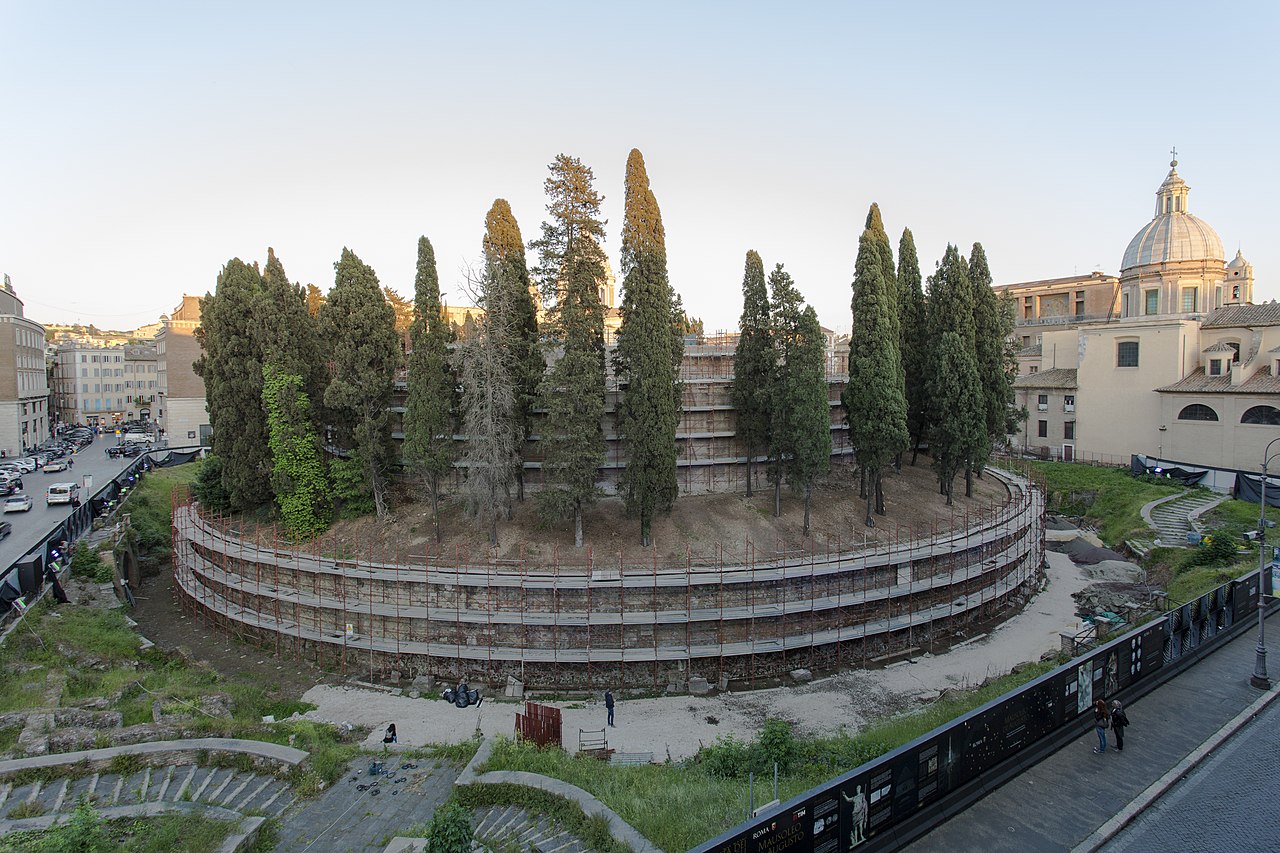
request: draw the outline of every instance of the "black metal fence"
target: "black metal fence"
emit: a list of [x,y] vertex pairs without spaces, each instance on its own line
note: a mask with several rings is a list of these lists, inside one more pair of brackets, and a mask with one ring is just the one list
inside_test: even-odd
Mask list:
[[1259,573],[1255,571],[1223,585],[961,717],[750,820],[695,848],[696,853],[781,853],[832,853],[850,850],[880,851],[897,849],[928,831],[990,790],[1093,726],[1092,707],[1095,699],[1132,698],[1144,694],[1255,621],[1259,594]]

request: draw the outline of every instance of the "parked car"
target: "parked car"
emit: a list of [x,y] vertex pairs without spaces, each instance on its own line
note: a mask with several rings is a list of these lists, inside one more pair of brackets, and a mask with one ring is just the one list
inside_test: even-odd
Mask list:
[[69,466],[67,460],[59,458],[52,460],[45,465],[43,470],[47,473],[60,472],[68,470]]
[[32,498],[26,494],[14,494],[5,499],[0,509],[3,513],[23,511],[28,511],[32,508],[33,504]]
[[6,521],[0,521],[0,539],[4,538],[12,533],[12,524]]
[[15,458],[13,459],[7,459],[0,463],[0,467],[6,467],[11,466],[23,473],[32,473],[35,469],[34,461],[28,458]]
[[46,506],[69,503],[74,507],[78,507],[81,501],[80,494],[80,486],[75,483],[56,483],[49,486],[46,491]]

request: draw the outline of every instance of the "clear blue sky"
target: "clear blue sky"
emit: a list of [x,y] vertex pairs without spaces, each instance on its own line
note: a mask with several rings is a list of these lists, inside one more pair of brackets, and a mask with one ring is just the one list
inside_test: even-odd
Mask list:
[[484,213],[496,196],[509,199],[527,241],[544,216],[546,164],[563,151],[593,166],[609,222],[607,251],[617,257],[624,164],[631,147],[641,148],[666,222],[671,281],[709,329],[736,327],[744,253],[754,247],[769,266],[783,261],[827,327],[849,328],[849,289],[858,237],[869,203],[879,201],[892,239],[912,227],[926,276],[949,243],[984,243],[997,283],[1117,269],[1129,238],[1151,218],[1173,144],[1191,192],[1189,208],[1219,231],[1229,260],[1239,246],[1256,267],[1258,301],[1280,297],[1277,165],[1280,4],[1082,3],[485,3],[72,3],[4,1],[0,6],[0,122],[0,261],[33,318],[123,328],[153,321],[187,294],[212,290],[219,268],[231,257],[263,261],[271,244],[292,278],[328,289],[343,245],[372,265],[383,283],[411,295],[417,236],[433,240],[448,301],[462,304],[461,271],[479,255]]

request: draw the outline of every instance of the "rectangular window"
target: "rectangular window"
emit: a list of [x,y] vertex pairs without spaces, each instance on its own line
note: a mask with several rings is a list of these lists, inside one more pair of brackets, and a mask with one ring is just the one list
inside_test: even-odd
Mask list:
[[1031,365],[1029,370],[1030,374],[1036,374],[1038,371],[1038,366],[1034,365]]
[[1038,411],[1047,411],[1048,407],[1048,394],[1038,394]]
[[1030,346],[1030,336],[1026,335],[1022,335],[1022,346],[1025,348]]
[[1074,440],[1075,426],[1075,421],[1066,421],[1064,424],[1064,440]]
[[87,383],[83,383],[85,384],[82,384],[82,393],[88,393],[89,389],[89,385]]
[[1187,313],[1191,313],[1197,311],[1197,288],[1192,287],[1182,288],[1182,312]]
[[1064,412],[1074,412],[1075,408],[1075,399],[1074,395],[1064,395]]
[[1122,297],[1122,316],[1130,316],[1130,298],[1128,293],[1124,293]]
[[1024,297],[1024,319],[1030,320],[1034,318],[1034,297]]
[[1075,291],[1075,313],[1076,317],[1083,317],[1085,313],[1085,291]]
[[1222,361],[1219,359],[1212,359],[1209,364],[1209,376],[1218,376],[1222,375]]
[[1137,341],[1123,341],[1118,343],[1117,348],[1117,367],[1137,367],[1139,363],[1139,345]]
[[1046,438],[1048,434],[1048,420],[1038,420],[1038,437]]
[[1153,289],[1145,291],[1145,309],[1144,313],[1147,315],[1154,315],[1159,313],[1159,294],[1158,290]]

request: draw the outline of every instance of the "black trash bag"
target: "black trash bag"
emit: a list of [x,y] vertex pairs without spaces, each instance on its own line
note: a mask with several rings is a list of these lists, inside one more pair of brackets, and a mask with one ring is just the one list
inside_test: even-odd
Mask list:
[[442,699],[447,702],[452,703],[454,702],[454,698],[455,692],[453,688],[446,688],[442,694]]

